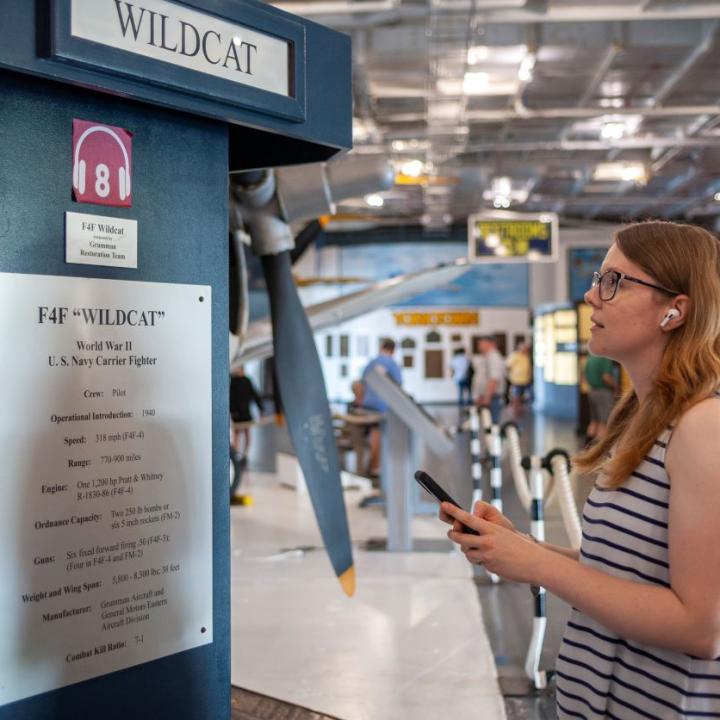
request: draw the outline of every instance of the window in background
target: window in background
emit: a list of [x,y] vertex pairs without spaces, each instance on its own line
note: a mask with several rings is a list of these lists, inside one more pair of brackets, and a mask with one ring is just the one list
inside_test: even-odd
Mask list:
[[364,357],[368,357],[369,353],[369,341],[368,337],[364,335],[361,335],[356,337],[356,351],[358,356]]
[[340,335],[339,339],[340,341],[340,346],[339,353],[340,357],[349,357],[349,335]]

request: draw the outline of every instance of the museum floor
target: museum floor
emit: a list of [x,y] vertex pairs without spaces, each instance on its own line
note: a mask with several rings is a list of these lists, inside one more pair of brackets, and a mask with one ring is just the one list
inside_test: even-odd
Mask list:
[[[232,506],[232,655],[233,717],[242,720],[435,720],[450,715],[457,718],[555,718],[553,694],[527,692],[519,682],[532,622],[532,604],[526,587],[510,583],[494,585],[474,573],[461,554],[451,548],[442,525],[434,516],[413,518],[414,552],[392,553],[374,549],[387,532],[382,507],[359,508],[363,490],[345,490],[357,576],[356,596],[345,598],[322,549],[307,495],[283,485],[277,472],[250,471],[241,490],[252,495],[254,504]],[[420,448],[418,462],[435,474],[462,503],[470,502],[468,439],[464,433],[457,436],[457,453],[449,461],[428,456]],[[546,450],[559,446],[574,452],[578,443],[570,424],[526,417],[520,441],[524,452]],[[568,607],[551,597],[542,667],[552,668]],[[502,490],[507,513],[521,529],[529,525],[509,483]],[[547,510],[547,531],[550,542],[566,542],[557,507]],[[454,410],[435,407],[430,410],[448,424],[454,420]],[[259,445],[273,446],[267,435],[255,438]]]

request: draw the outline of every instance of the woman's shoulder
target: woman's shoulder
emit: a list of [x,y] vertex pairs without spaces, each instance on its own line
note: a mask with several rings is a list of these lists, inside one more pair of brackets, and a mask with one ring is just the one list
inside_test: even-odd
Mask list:
[[696,431],[702,429],[707,423],[716,424],[720,424],[720,393],[717,392],[695,404],[683,413],[675,424],[676,431],[682,428],[686,431]]
[[672,433],[672,441],[668,447],[671,455],[676,455],[678,450],[682,451],[682,456],[687,454],[704,456],[709,452],[716,453],[717,438],[720,434],[720,395],[715,394],[702,400],[691,407],[681,415],[673,426]]

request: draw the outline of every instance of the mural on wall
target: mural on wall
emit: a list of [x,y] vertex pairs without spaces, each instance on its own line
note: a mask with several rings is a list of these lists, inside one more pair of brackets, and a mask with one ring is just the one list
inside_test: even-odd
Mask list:
[[[478,265],[446,286],[422,294],[399,303],[394,307],[427,306],[446,306],[527,307],[529,303],[528,290],[528,265],[524,263],[496,263]],[[417,271],[466,256],[466,246],[460,243],[426,244],[394,243],[390,245],[363,245],[343,247],[341,251],[340,268],[343,275],[372,277],[378,280]]]
[[568,249],[569,296],[570,302],[582,302],[584,294],[591,286],[593,273],[599,269],[607,253],[608,247],[577,247]]

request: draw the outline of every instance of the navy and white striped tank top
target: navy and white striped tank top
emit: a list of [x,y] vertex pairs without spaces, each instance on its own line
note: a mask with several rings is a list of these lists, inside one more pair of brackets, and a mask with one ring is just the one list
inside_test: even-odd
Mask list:
[[[616,719],[693,717],[698,718],[720,718],[720,659],[701,660],[682,653],[644,645],[623,639],[583,613],[573,609],[558,656],[556,701],[559,718]],[[593,489],[586,502],[583,513],[580,561],[619,578],[669,587],[668,522],[670,483],[664,464],[666,448],[673,429],[667,429],[656,441],[650,453],[623,485],[613,490]]]

